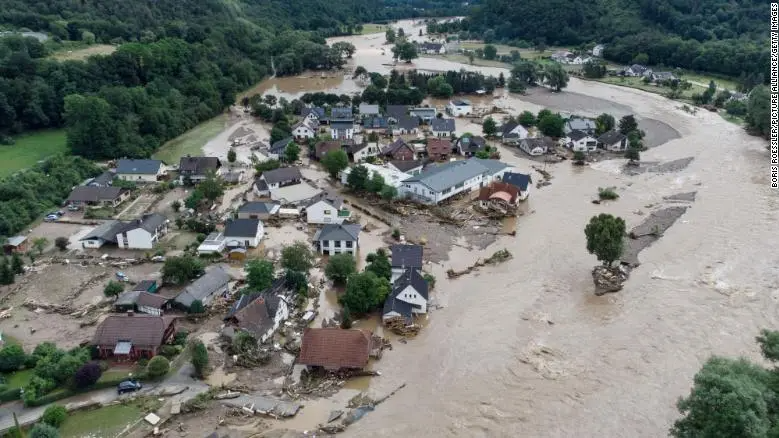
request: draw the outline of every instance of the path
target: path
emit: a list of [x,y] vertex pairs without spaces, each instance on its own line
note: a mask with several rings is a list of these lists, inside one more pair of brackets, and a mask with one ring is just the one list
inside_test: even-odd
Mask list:
[[155,194],[144,193],[140,195],[121,212],[117,215],[117,219],[126,220],[130,220],[140,218],[154,202],[157,199]]

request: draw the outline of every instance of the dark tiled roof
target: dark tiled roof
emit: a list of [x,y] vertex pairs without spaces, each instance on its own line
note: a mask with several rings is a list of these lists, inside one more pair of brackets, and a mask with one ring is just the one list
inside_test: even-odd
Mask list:
[[404,105],[387,105],[386,114],[390,117],[397,119],[401,117],[406,116],[408,111],[408,106]]
[[302,179],[302,175],[300,171],[297,167],[285,167],[263,172],[262,176],[267,184],[272,184],[285,182],[293,180],[297,180]]
[[293,141],[293,137],[288,137],[273,143],[270,147],[270,152],[278,155],[284,153],[285,150],[288,144]]
[[501,133],[502,131],[503,135],[507,135],[519,125],[518,123],[505,123],[501,128]]
[[411,323],[413,314],[412,311],[413,307],[410,303],[397,299],[390,295],[385,301],[383,309],[383,315],[387,315],[388,313],[395,312],[399,314],[407,323]]
[[115,173],[109,170],[104,172],[90,181],[88,185],[102,186],[106,186],[110,185],[115,177]]
[[135,285],[132,290],[137,291],[148,291],[152,286],[156,285],[156,281],[154,280],[142,280]]
[[230,275],[226,271],[223,267],[217,265],[207,270],[205,274],[197,279],[176,297],[175,301],[187,307],[188,307],[196,300],[202,301],[224,286],[228,284],[231,279]]
[[617,143],[622,141],[628,137],[616,130],[612,130],[601,135],[597,140],[598,142],[609,145]]
[[392,267],[401,268],[414,268],[421,269],[423,264],[423,248],[421,245],[401,244],[394,244],[390,248],[392,259]]
[[330,126],[331,130],[343,130],[354,129],[354,122],[352,121],[331,121]]
[[299,363],[310,366],[319,366],[329,369],[335,370],[343,368],[362,368],[367,365],[372,347],[371,332],[359,330],[346,330],[338,328],[306,328],[303,335],[300,353],[298,360]]
[[252,237],[256,236],[259,227],[262,222],[258,219],[231,219],[226,222],[223,234],[226,237]]
[[125,223],[115,220],[109,220],[98,226],[80,240],[101,239],[111,242],[116,242],[116,235],[124,229]]
[[405,115],[398,118],[397,126],[401,128],[410,131],[419,127],[420,121],[417,116],[405,116]]
[[135,303],[139,306],[146,306],[159,309],[163,307],[170,299],[157,294],[141,291],[138,296]]
[[486,145],[486,141],[483,137],[477,136],[462,136],[457,141],[458,147],[464,151],[475,153],[479,151],[484,149]]
[[272,212],[279,205],[278,203],[264,202],[248,202],[241,206],[238,210],[239,213],[254,213],[267,214]]
[[402,139],[397,139],[382,150],[381,153],[383,155],[391,155],[393,154],[402,148],[407,148],[413,152],[415,150]]
[[408,171],[422,166],[423,162],[420,160],[395,160],[390,162],[393,166],[402,172],[406,172]]
[[333,107],[331,110],[331,120],[342,119],[353,119],[353,111],[351,107]]
[[357,241],[361,230],[361,225],[357,224],[327,224],[317,231],[314,237],[313,241]]
[[529,184],[532,184],[532,179],[531,175],[511,172],[505,172],[502,177],[503,182],[510,184],[516,187],[521,191],[526,191]]
[[304,108],[301,113],[302,117],[306,117],[310,114],[308,113],[314,113],[314,115],[318,118],[316,119],[322,120],[325,116],[325,112],[324,108],[320,107],[313,107],[311,108]]
[[133,314],[132,316],[126,315],[109,315],[97,328],[92,343],[95,345],[112,346],[121,341],[130,341],[133,345],[146,347],[159,346],[163,341],[164,333],[168,326],[172,323],[175,318],[168,316],[160,316]]
[[358,110],[361,115],[372,115],[379,114],[379,105],[376,104],[360,103]]
[[157,174],[162,164],[161,160],[139,159],[119,159],[117,165],[117,173],[122,174]]
[[389,125],[387,119],[382,117],[370,117],[365,119],[363,123],[364,128],[369,129],[380,129],[387,128]]
[[266,182],[259,177],[255,179],[255,185],[258,191],[266,191],[268,190],[268,186]]
[[215,171],[222,165],[218,158],[214,157],[183,157],[180,159],[179,170],[181,172],[188,172],[197,175],[204,175],[211,171]]
[[73,189],[67,200],[69,201],[82,202],[88,202],[111,201],[115,200],[121,196],[123,189],[116,187],[88,186],[78,186]]
[[575,141],[576,141],[580,140],[590,135],[585,132],[578,130],[572,130],[568,135],[568,137]]
[[436,118],[431,121],[431,127],[433,131],[442,132],[451,132],[455,131],[455,120],[453,119]]
[[[253,301],[262,296],[275,296],[282,292],[286,289],[286,281],[283,277],[273,281],[272,285],[267,289],[263,291],[255,293],[241,295],[241,297],[234,302],[225,318],[226,319],[230,318]],[[275,314],[278,304],[278,300],[275,300],[270,306],[271,313]]]
[[429,287],[419,270],[414,269],[406,269],[402,275],[397,279],[393,285],[393,290],[390,295],[390,297],[395,297],[408,286],[412,286],[426,301],[428,298]]
[[427,141],[427,151],[429,155],[440,155],[451,154],[452,150],[452,145],[450,141],[445,139],[429,138]]

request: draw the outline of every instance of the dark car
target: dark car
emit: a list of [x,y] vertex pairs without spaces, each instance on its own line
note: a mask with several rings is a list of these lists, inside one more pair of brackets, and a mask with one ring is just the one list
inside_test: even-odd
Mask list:
[[118,384],[117,388],[118,394],[121,394],[129,392],[134,392],[142,389],[142,385],[140,382],[133,380],[127,380]]

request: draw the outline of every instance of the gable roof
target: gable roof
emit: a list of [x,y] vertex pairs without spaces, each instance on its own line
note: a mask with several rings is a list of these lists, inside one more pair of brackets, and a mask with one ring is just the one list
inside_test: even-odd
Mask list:
[[107,170],[98,176],[89,181],[88,185],[103,186],[110,186],[112,182],[115,177],[115,173],[109,170]]
[[335,209],[340,209],[344,202],[344,199],[333,192],[329,191],[324,191],[314,197],[307,203],[307,207],[310,207],[314,205],[319,202],[325,202]]
[[433,138],[428,138],[427,141],[427,146],[426,148],[429,155],[434,155],[451,154],[452,150],[452,145],[450,141],[445,139]]
[[477,152],[484,149],[486,145],[486,138],[479,136],[461,136],[456,142],[459,149],[473,153]]
[[361,115],[375,115],[379,114],[379,105],[377,104],[360,103],[358,107],[358,110]]
[[140,346],[159,346],[163,341],[165,329],[174,321],[175,317],[167,316],[159,316],[139,314],[127,315],[112,314],[106,317],[97,327],[92,342],[93,345],[98,345],[111,346],[120,341],[130,341],[133,345]]
[[338,328],[306,328],[303,334],[298,363],[310,366],[319,366],[329,369],[352,368],[362,368],[367,365],[372,347],[371,331],[352,329],[347,330]]
[[398,151],[399,149],[403,148],[407,148],[413,152],[415,150],[409,145],[401,138],[399,138],[388,145],[381,152],[382,155],[391,155]]
[[387,116],[397,119],[407,115],[408,109],[408,105],[387,105],[386,112]]
[[389,124],[387,119],[383,117],[369,117],[364,120],[363,124],[364,128],[369,129],[379,129],[388,128]]
[[211,295],[230,281],[231,277],[222,266],[216,265],[207,270],[205,274],[196,280],[182,291],[177,297],[173,300],[188,308],[196,299],[202,301]]
[[415,107],[411,109],[410,108],[410,113],[418,115],[421,113],[427,115],[435,117],[435,115],[437,111],[437,109],[433,107]]
[[149,214],[145,214],[139,219],[127,222],[125,228],[116,234],[134,229],[140,228],[145,230],[150,233],[153,233],[168,220],[166,217],[158,213],[153,213]]
[[471,105],[470,101],[469,101],[465,99],[456,99],[449,102],[455,106],[469,106]]
[[596,125],[595,120],[578,117],[571,117],[566,124],[569,129],[572,130],[590,131],[596,129]]
[[273,214],[278,211],[280,207],[280,203],[268,202],[262,202],[256,201],[254,202],[248,202],[244,204],[238,209],[238,213],[248,213],[269,214]]
[[531,150],[537,147],[540,147],[545,149],[549,149],[555,147],[555,141],[548,137],[540,137],[538,138],[526,138],[521,141],[524,142],[528,145]]
[[402,172],[407,172],[411,170],[422,166],[423,164],[422,160],[395,160],[388,162],[395,168]]
[[495,181],[487,186],[481,188],[477,199],[480,201],[485,201],[496,198],[513,204],[516,202],[520,194],[519,188],[511,184],[505,182]]
[[331,120],[340,119],[349,119],[349,120],[353,119],[353,111],[351,107],[332,107],[331,110]]
[[357,224],[326,224],[321,229],[316,232],[313,241],[357,241],[361,230],[361,225]]
[[[523,133],[526,137],[529,131],[523,126],[517,123],[505,123],[501,128],[502,135],[507,138],[519,136],[519,133]],[[512,132],[517,131],[519,132]]]
[[642,65],[636,64],[634,64],[629,67],[632,72],[640,74],[646,72],[648,69],[649,68]]
[[497,173],[497,172],[510,166],[497,160],[483,160],[476,158],[459,161],[451,161],[447,163],[427,169],[417,176],[413,176],[403,181],[406,182],[418,182],[428,187],[435,192],[440,192],[455,185],[480,175]]
[[310,124],[308,119],[303,119],[293,125],[291,129],[293,131],[300,127],[304,127],[311,131],[315,133],[317,132],[317,128],[313,126]]
[[219,159],[215,157],[195,157],[187,156],[185,157],[181,157],[179,165],[179,172],[191,172],[197,175],[204,175],[211,171],[215,171],[222,165]]
[[383,315],[393,312],[398,313],[407,323],[411,323],[413,314],[413,310],[414,306],[412,304],[402,300],[398,299],[391,295],[385,301],[383,308]]
[[317,118],[317,119],[321,120],[325,118],[325,112],[324,108],[320,107],[311,107],[309,108],[304,108],[301,112],[301,116],[305,118],[306,117],[310,114],[313,113]]
[[109,220],[96,227],[85,236],[80,239],[80,241],[96,239],[100,239],[111,242],[116,242],[116,236],[125,225],[123,222],[116,220]]
[[445,132],[451,132],[455,131],[455,120],[453,119],[436,118],[431,121],[431,125],[432,131]]
[[611,145],[616,143],[621,142],[627,138],[625,135],[618,131],[614,130],[605,133],[598,137],[597,141],[604,144]]
[[502,179],[503,182],[510,184],[518,188],[521,192],[527,191],[528,185],[532,183],[532,179],[531,175],[527,174],[517,173],[511,172],[507,172],[503,174]]
[[405,130],[412,130],[418,128],[420,124],[420,119],[416,116],[410,116],[404,115],[397,118],[397,125],[401,128]]
[[423,264],[423,248],[421,245],[403,244],[395,244],[390,247],[391,255],[391,266],[397,268],[414,268],[421,269]]
[[262,223],[260,219],[229,219],[225,224],[225,228],[222,234],[226,237],[256,237],[258,230]]
[[426,300],[428,299],[429,291],[429,287],[419,270],[413,269],[406,269],[400,277],[398,277],[393,285],[393,289],[390,295],[390,297],[394,298],[407,287],[411,286]]
[[297,167],[285,167],[263,172],[262,175],[263,178],[267,184],[274,184],[298,179],[302,179],[302,175],[300,171]]
[[156,175],[159,171],[162,165],[162,161],[158,160],[144,159],[120,159],[117,163],[117,174],[151,174]]
[[574,141],[578,141],[587,137],[589,137],[589,133],[576,129],[574,129],[567,135],[570,139]]
[[112,201],[120,197],[124,189],[117,187],[87,186],[76,186],[73,190],[66,201],[73,202],[89,202]]
[[340,150],[342,147],[342,142],[338,140],[332,140],[328,141],[324,141],[320,142],[315,145],[315,156],[320,159],[329,152],[334,151]]
[[345,130],[354,129],[354,122],[351,120],[340,120],[336,121],[334,120],[330,122],[330,129],[333,130]]
[[273,143],[270,147],[269,152],[276,154],[282,154],[285,150],[288,144],[293,141],[293,137],[287,137]]

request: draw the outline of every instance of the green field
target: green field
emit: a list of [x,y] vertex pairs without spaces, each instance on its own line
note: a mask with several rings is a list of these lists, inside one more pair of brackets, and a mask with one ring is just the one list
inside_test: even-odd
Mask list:
[[10,389],[17,388],[23,388],[28,384],[34,373],[33,368],[28,370],[21,370],[6,376],[6,382]]
[[[473,65],[478,66],[490,67],[511,68],[511,65],[499,61],[491,60],[487,60],[478,58],[474,58]],[[468,56],[460,54],[448,54],[444,55],[435,55],[437,56],[422,55],[428,57],[442,58],[453,62],[457,62],[465,64],[471,64]]]
[[129,405],[114,405],[92,410],[78,411],[71,413],[60,428],[60,433],[63,438],[104,437],[112,437],[116,436],[127,427],[140,420],[143,414],[137,406]]
[[362,31],[359,33],[363,35],[367,34],[384,33],[387,29],[387,25],[376,24],[372,23],[363,24]]
[[[644,83],[642,79],[637,77],[618,77],[609,76],[595,80],[601,82],[638,89],[657,94],[666,95],[671,90],[668,88]],[[690,101],[692,93],[702,93],[706,88],[693,84],[691,88],[683,91],[681,97],[675,100]]]
[[12,174],[20,170],[31,167],[39,161],[56,154],[67,152],[66,139],[66,135],[65,130],[47,130],[28,134],[21,135],[14,138],[16,144],[8,146],[0,146],[0,177],[4,177]]
[[188,154],[195,156],[202,154],[202,148],[207,142],[218,134],[225,128],[226,116],[221,115],[200,124],[176,138],[171,140],[163,145],[152,157],[161,160],[169,164],[178,163],[180,158]]

